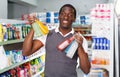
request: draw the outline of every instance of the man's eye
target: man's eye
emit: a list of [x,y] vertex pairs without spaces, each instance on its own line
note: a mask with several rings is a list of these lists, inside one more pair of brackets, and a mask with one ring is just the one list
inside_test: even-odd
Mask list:
[[69,17],[73,17],[73,15],[71,14],[69,14]]
[[65,13],[62,13],[63,16],[65,16]]

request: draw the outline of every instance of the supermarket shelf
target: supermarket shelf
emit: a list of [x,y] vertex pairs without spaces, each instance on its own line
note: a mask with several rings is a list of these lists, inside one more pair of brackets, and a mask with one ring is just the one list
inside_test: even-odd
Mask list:
[[12,40],[1,42],[0,41],[0,45],[5,45],[17,43],[22,42],[25,40],[23,39],[15,39],[17,40]]
[[83,24],[85,25],[81,24],[73,24],[73,27],[79,27],[77,28],[82,27],[86,28],[84,27],[88,28],[91,27],[92,24]]
[[98,49],[92,49],[93,52],[110,52],[110,50],[106,50]]
[[92,53],[103,54],[111,54],[111,51],[109,50],[96,50],[92,49]]
[[93,34],[83,34],[83,36],[96,36]]
[[30,58],[18,63],[16,63],[7,67],[5,67],[5,68],[0,70],[0,74],[4,72],[14,68],[20,65],[30,61],[34,59],[39,57],[40,56],[45,54],[45,52],[41,52],[41,53],[35,56]]
[[102,65],[92,64],[92,68],[104,68],[108,70],[110,70],[110,66],[109,68],[110,65]]
[[40,56],[45,54],[45,52],[42,52],[37,55],[30,57],[29,60],[32,60],[38,57],[40,57]]
[[[14,39],[16,40],[11,40],[0,42],[0,47],[2,45],[6,45],[10,44],[19,43],[24,41],[24,39]],[[36,37],[32,38],[34,39],[38,38]]]
[[14,64],[7,67],[5,67],[5,68],[0,70],[0,73],[2,73],[11,69],[16,67],[29,61],[29,59],[26,60],[19,63]]

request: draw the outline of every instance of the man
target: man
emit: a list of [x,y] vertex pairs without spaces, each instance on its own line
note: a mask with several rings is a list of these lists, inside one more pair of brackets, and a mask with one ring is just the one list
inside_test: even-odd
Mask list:
[[[40,37],[34,40],[33,41],[34,32],[32,28],[31,29],[29,33],[26,37],[23,44],[23,55],[30,55],[36,51],[43,46],[45,46],[46,51],[45,66],[45,77],[77,77],[76,68],[77,62],[77,58],[79,58],[79,62],[81,70],[86,74],[88,74],[90,70],[90,63],[88,59],[88,56],[83,47],[84,42],[84,38],[78,35],[75,37],[77,41],[79,46],[73,58],[72,59],[68,57],[67,57],[65,53],[58,50],[57,47],[62,41],[73,36],[74,32],[73,28],[72,27],[72,23],[75,21],[76,17],[76,10],[73,6],[69,4],[64,4],[66,5],[62,6],[59,12],[59,18],[58,16],[59,22],[59,28],[58,26],[55,30],[49,31],[49,33],[45,36]],[[32,23],[34,22],[34,18],[31,18],[30,21],[30,23]]]

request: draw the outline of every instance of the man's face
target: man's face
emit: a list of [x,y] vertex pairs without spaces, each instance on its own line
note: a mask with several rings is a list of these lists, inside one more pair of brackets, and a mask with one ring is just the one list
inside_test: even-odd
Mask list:
[[62,7],[62,10],[59,16],[60,27],[66,28],[70,28],[71,27],[73,22],[75,21],[74,10],[72,8],[68,7],[64,7],[63,9]]

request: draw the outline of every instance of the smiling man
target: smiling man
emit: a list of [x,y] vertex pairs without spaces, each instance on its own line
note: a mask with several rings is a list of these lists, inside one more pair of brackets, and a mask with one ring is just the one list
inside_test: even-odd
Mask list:
[[[35,52],[42,47],[45,46],[46,53],[45,62],[45,77],[77,77],[76,67],[77,63],[77,59],[79,58],[79,62],[81,70],[86,74],[88,74],[90,70],[90,63],[88,59],[87,50],[85,48],[86,45],[85,40],[82,36],[77,35],[75,38],[77,40],[78,44],[78,48],[73,58],[72,59],[66,56],[67,55],[63,52],[60,52],[57,48],[58,45],[64,40],[71,37],[75,34],[74,29],[72,27],[72,23],[75,21],[76,17],[76,9],[70,4],[66,4],[62,6],[59,12],[59,27],[56,28],[56,29],[49,31],[50,32],[46,35],[41,37],[36,38],[38,39],[33,40],[34,33],[34,29],[33,31],[32,27],[29,33],[26,37],[23,44],[23,55],[30,55]],[[34,21],[35,19],[34,17],[30,19],[30,23]]]

